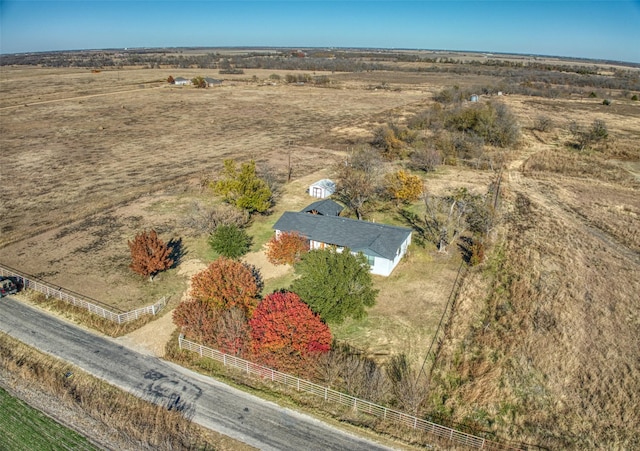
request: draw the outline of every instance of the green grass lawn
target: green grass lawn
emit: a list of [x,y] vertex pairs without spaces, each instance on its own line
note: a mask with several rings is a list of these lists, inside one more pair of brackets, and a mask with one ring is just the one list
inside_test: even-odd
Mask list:
[[0,388],[0,450],[23,451],[43,450],[98,450],[82,436],[58,423],[37,410],[32,408],[25,403],[11,396],[4,390]]

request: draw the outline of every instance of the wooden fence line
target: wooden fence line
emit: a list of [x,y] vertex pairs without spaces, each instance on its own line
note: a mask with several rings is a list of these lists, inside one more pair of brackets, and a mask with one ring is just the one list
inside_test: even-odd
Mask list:
[[520,450],[520,448],[489,440],[450,428],[398,411],[357,398],[294,376],[289,375],[272,369],[184,339],[183,335],[179,335],[179,348],[197,353],[202,357],[207,357],[220,362],[225,366],[235,368],[249,375],[254,375],[264,379],[279,383],[292,388],[321,397],[326,401],[344,405],[356,411],[378,417],[385,421],[392,421],[414,429],[420,430],[437,437],[457,444],[479,449],[498,450]]
[[117,313],[113,312],[108,309],[87,301],[77,296],[62,291],[62,288],[56,288],[49,284],[0,265],[0,276],[17,278],[21,283],[24,288],[28,288],[43,293],[48,297],[54,297],[75,306],[86,310],[101,317],[120,324],[132,321],[148,314],[155,315],[166,305],[166,297],[163,297],[153,305],[142,307],[129,312]]

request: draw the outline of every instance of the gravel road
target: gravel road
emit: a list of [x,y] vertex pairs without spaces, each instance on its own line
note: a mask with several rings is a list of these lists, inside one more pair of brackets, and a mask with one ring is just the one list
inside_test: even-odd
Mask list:
[[106,381],[150,401],[189,410],[196,423],[263,450],[382,450],[388,447],[347,433],[306,415],[281,407],[174,364],[149,355],[143,355],[111,339],[100,336],[7,297],[0,300],[0,330],[30,346],[65,360]]

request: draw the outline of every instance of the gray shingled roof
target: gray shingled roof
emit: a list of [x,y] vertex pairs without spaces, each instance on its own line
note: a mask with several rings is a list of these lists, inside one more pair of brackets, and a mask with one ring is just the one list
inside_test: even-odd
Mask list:
[[298,232],[311,240],[348,248],[355,252],[361,252],[367,255],[381,257],[392,260],[396,257],[398,249],[411,233],[412,229],[333,216],[312,215],[302,212],[285,212],[274,225],[273,229],[287,232],[294,231]]
[[309,213],[315,210],[321,215],[338,216],[343,209],[341,205],[334,201],[330,199],[325,199],[313,203],[301,210],[303,212]]

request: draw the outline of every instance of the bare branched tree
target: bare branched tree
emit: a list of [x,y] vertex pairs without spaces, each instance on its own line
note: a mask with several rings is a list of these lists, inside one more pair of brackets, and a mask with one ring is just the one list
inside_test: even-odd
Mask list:
[[390,380],[392,393],[400,409],[417,416],[420,406],[426,398],[428,391],[428,387],[426,383],[426,378],[420,379],[419,373],[408,361],[405,354],[400,354],[392,357],[387,367],[387,374]]
[[336,196],[355,213],[358,219],[362,219],[364,215],[365,204],[375,198],[379,189],[380,169],[381,165],[379,152],[374,149],[362,148],[352,152],[347,159],[337,165],[336,170],[337,185],[336,190]]
[[249,213],[227,204],[218,204],[211,206],[206,206],[198,202],[194,202],[188,214],[183,220],[183,225],[191,230],[193,235],[206,234],[211,234],[218,226],[225,225],[225,226],[234,225],[240,227],[245,226],[249,220]]

